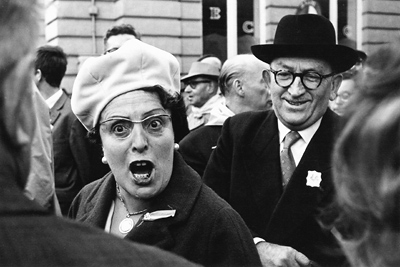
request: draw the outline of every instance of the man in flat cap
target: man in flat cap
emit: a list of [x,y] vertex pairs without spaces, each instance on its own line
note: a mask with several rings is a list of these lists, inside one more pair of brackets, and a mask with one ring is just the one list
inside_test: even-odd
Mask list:
[[210,116],[211,110],[222,102],[224,98],[219,94],[218,85],[218,78],[221,71],[213,64],[198,62],[193,62],[188,74],[180,79],[185,85],[184,93],[185,93],[189,105],[192,105],[191,111],[188,115],[188,122],[189,130],[193,130],[207,123]]
[[243,113],[227,119],[223,127],[220,139],[210,159],[204,175],[205,182],[232,205],[241,215],[251,230],[263,265],[268,266],[341,266],[345,259],[329,229],[325,229],[320,226],[320,213],[330,202],[334,194],[332,185],[330,156],[334,142],[335,128],[338,118],[328,107],[329,100],[334,99],[342,80],[341,73],[352,67],[357,62],[357,54],[353,49],[336,44],[335,31],[330,21],[319,15],[307,14],[303,15],[289,15],[282,18],[277,27],[274,44],[252,46],[253,55],[270,65],[270,69],[263,71],[264,79],[269,83],[273,107],[273,111]]

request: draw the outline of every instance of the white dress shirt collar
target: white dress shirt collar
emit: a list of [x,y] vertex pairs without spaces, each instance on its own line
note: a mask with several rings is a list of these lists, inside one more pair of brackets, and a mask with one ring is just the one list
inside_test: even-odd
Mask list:
[[63,93],[62,89],[59,89],[59,90],[47,99],[46,98],[46,102],[49,108],[51,109],[60,98],[61,97]]
[[[319,127],[321,123],[322,119],[322,117],[312,125],[309,127],[303,130],[299,131],[297,131],[300,135],[303,140],[308,144],[311,140],[314,134],[315,134]],[[278,123],[279,137],[280,143],[282,143],[284,138],[291,130],[288,128],[278,119]]]
[[[301,138],[298,141],[291,146],[291,150],[296,166],[298,165],[309,143],[321,124],[322,118],[321,118],[309,127],[303,130],[299,131],[296,131],[300,134]],[[279,141],[280,139],[280,151],[282,151],[283,147],[283,140],[284,138],[291,130],[288,128],[278,119]]]

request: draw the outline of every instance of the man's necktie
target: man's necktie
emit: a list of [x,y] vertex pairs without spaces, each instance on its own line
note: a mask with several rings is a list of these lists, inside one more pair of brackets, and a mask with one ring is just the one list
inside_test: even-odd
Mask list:
[[293,144],[301,138],[301,136],[297,133],[299,132],[291,131],[285,137],[283,150],[281,152],[281,163],[282,179],[283,187],[285,187],[289,181],[296,167],[294,159],[290,149]]

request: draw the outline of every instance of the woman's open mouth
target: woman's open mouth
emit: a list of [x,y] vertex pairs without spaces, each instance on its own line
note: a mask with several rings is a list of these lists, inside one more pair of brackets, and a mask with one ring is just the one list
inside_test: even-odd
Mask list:
[[148,161],[135,161],[131,163],[129,167],[133,177],[134,182],[139,185],[144,185],[150,183],[151,179],[150,179],[152,172],[154,168],[154,164],[152,162]]

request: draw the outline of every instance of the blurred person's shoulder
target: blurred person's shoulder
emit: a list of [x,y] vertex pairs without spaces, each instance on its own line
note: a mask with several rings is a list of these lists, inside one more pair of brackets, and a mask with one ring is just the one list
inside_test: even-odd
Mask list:
[[[37,214],[28,214],[24,216],[8,216],[8,219],[13,221],[13,223],[4,224],[1,233],[2,240],[7,243],[7,247],[0,245],[0,260],[4,266],[132,266],[198,266],[182,258],[155,247],[144,245],[121,239],[105,232],[100,229],[89,227],[77,222],[71,221],[67,219],[54,216],[45,216]],[[18,227],[18,231],[14,231],[10,228]],[[5,234],[5,231],[14,233],[11,235]],[[5,223],[4,218],[1,221]]]

